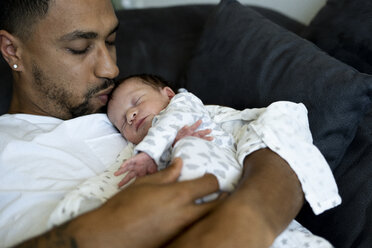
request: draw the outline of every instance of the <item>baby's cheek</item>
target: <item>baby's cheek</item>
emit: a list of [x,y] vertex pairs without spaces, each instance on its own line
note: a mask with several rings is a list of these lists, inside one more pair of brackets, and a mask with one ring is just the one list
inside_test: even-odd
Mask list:
[[126,130],[122,130],[124,131],[121,131],[122,136],[125,138],[129,141],[133,143],[134,143],[133,139],[133,135],[131,135],[131,133]]

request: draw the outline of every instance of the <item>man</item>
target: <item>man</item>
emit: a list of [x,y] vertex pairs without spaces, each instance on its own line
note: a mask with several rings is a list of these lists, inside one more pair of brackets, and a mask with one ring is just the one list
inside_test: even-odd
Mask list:
[[[98,112],[104,107],[113,86],[112,80],[119,74],[116,64],[115,38],[118,22],[110,0],[43,0],[25,1],[1,0],[0,47],[2,55],[13,71],[13,93],[9,114],[0,117],[0,129],[2,138],[0,167],[1,197],[4,201],[0,207],[1,211],[0,232],[10,239],[8,245],[24,241],[20,246],[43,247],[157,247],[167,245],[171,247],[216,247],[269,247],[272,242],[296,215],[302,206],[304,198],[298,178],[286,162],[268,148],[260,149],[246,157],[244,174],[237,191],[227,198],[201,205],[195,205],[194,200],[217,190],[217,181],[211,174],[192,181],[176,182],[183,162],[177,160],[166,170],[140,179],[111,199],[101,207],[46,232],[45,224],[50,213],[44,209],[52,209],[63,195],[85,179],[103,171],[112,161],[125,144],[103,115],[86,115]],[[11,220],[16,222],[10,229]]]

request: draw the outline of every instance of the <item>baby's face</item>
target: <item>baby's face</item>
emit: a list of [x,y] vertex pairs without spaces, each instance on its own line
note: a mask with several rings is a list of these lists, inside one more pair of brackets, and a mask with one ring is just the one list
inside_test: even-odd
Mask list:
[[162,89],[157,90],[148,85],[143,83],[140,78],[129,78],[115,90],[109,103],[107,113],[110,120],[127,140],[135,144],[137,144],[143,140],[152,124],[153,117],[158,114],[168,105],[170,98],[174,96],[174,93],[169,96],[169,90],[173,92],[170,88],[166,87]]

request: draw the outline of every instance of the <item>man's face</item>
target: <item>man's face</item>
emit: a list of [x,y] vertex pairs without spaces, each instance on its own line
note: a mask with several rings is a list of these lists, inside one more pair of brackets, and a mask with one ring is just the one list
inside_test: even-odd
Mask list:
[[174,93],[169,87],[165,87],[162,89],[156,89],[146,84],[142,83],[141,79],[135,77],[126,80],[124,83],[120,84],[113,94],[108,106],[108,116],[110,120],[126,139],[134,144],[138,144],[147,134],[150,127],[151,127],[153,118],[161,112],[168,104],[170,100],[174,95]]
[[35,114],[46,115],[66,119],[99,111],[106,104],[113,85],[112,79],[118,75],[118,69],[116,65],[116,50],[114,44],[118,22],[111,4],[110,0],[56,0],[51,2],[49,10],[46,17],[37,22],[30,38],[23,43],[22,57],[24,68],[25,84],[21,86],[34,105],[32,110]]

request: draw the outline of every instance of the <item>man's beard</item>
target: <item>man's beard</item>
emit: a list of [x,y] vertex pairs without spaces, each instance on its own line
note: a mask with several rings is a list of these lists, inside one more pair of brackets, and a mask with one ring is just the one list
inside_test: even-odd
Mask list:
[[107,106],[105,105],[99,109],[97,110],[93,109],[89,102],[92,97],[99,92],[108,88],[114,84],[114,80],[111,80],[107,79],[102,85],[89,90],[85,95],[84,99],[85,99],[83,103],[82,103],[77,106],[70,108],[69,111],[72,117],[76,117],[93,113],[98,112],[105,112],[105,110]]
[[[101,91],[108,88],[114,84],[114,80],[108,79],[104,81],[102,85],[89,89],[84,96],[84,100],[81,104],[73,105],[68,99],[73,99],[73,95],[68,89],[64,88],[52,83],[53,81],[45,75],[45,73],[35,64],[33,64],[32,69],[33,77],[35,85],[41,93],[45,96],[48,105],[54,104],[57,109],[58,113],[65,113],[64,116],[65,117],[55,116],[64,119],[73,118],[97,112],[104,111],[105,106],[98,110],[93,107],[90,103],[91,98],[96,94]],[[66,116],[68,113],[68,117]]]

